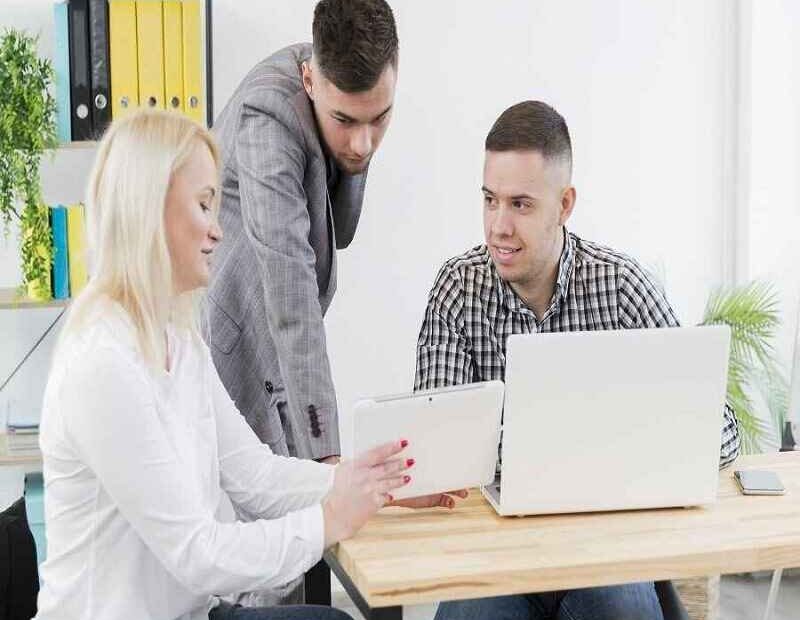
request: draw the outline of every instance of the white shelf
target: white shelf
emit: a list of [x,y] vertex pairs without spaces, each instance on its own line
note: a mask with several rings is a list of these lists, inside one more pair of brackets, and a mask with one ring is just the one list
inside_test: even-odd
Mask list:
[[46,301],[39,301],[31,299],[26,296],[19,296],[19,288],[0,288],[0,309],[48,308],[65,308],[69,303],[71,299],[53,299]]
[[100,142],[93,140],[87,140],[85,141],[73,141],[59,144],[56,150],[81,150],[92,149],[96,147]]

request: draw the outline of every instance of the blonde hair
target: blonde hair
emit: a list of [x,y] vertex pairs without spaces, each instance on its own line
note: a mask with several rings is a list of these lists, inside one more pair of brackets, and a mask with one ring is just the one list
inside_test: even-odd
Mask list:
[[86,203],[87,242],[90,277],[88,284],[72,303],[59,344],[85,327],[88,319],[108,298],[121,305],[133,323],[140,351],[148,366],[163,367],[166,359],[165,330],[169,322],[198,333],[195,309],[197,295],[190,293],[176,296],[173,292],[173,277],[164,224],[165,201],[173,174],[184,165],[197,147],[204,145],[208,148],[218,170],[220,163],[218,148],[208,130],[188,118],[172,112],[141,110],[113,123],[101,140],[88,184]]

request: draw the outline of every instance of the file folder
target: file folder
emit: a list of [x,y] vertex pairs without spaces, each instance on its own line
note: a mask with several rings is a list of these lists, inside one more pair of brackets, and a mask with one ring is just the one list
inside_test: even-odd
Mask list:
[[140,106],[151,109],[164,109],[163,35],[163,27],[162,4],[161,0],[136,0],[139,83],[139,98]]
[[70,80],[69,38],[68,11],[67,0],[62,0],[54,4],[55,36],[55,45],[53,66],[55,77],[56,105],[56,128],[58,141],[63,144],[72,141],[71,128]]
[[180,0],[163,0],[163,34],[164,56],[165,104],[167,110],[184,111],[183,80],[183,46],[182,23],[182,6]]
[[109,43],[111,76],[112,118],[116,119],[124,117],[138,107],[139,103],[138,91],[138,66],[136,24],[136,10],[134,0],[109,0]]
[[201,0],[184,0],[182,4],[183,38],[183,64],[185,111],[187,116],[200,123],[205,125],[205,98],[203,88],[203,57],[202,37]]
[[111,120],[110,88],[108,7],[107,0],[89,0],[89,25],[91,69],[90,74],[92,113],[92,134],[97,140],[101,137]]
[[70,71],[71,129],[72,139],[78,141],[92,139],[92,122],[90,96],[90,82],[89,71],[90,63],[88,29],[88,0],[70,0],[68,5],[70,52]]
[[75,204],[67,207],[67,233],[69,281],[70,290],[73,297],[77,296],[87,282],[87,273],[86,238],[84,208],[83,204]]
[[67,210],[61,205],[56,205],[50,209],[50,219],[53,242],[53,255],[52,276],[53,298],[58,299],[67,299],[69,295],[68,243],[67,234]]

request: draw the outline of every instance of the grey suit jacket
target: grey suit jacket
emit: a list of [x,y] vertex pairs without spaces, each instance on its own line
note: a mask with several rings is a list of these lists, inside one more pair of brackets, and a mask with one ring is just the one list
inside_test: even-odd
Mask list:
[[336,186],[328,188],[327,157],[321,145],[311,103],[303,87],[300,65],[311,57],[311,44],[297,44],[279,51],[256,66],[244,79],[216,121],[214,130],[221,147],[223,161],[220,222],[225,236],[215,253],[207,299],[207,335],[215,365],[233,400],[261,440],[277,453],[317,459],[340,453],[337,407],[327,354],[323,317],[336,290],[336,250],[350,244],[358,223],[367,173],[356,175],[337,174]]

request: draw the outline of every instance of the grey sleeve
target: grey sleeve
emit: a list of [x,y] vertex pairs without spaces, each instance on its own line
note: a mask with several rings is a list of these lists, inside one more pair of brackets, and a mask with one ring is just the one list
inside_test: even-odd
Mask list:
[[257,256],[263,277],[267,323],[278,353],[280,370],[287,389],[289,424],[284,425],[288,443],[293,443],[298,457],[317,459],[340,454],[337,405],[329,362],[315,269],[315,253],[309,241],[310,222],[303,182],[308,157],[296,116],[287,103],[277,96],[259,108],[243,105],[237,136],[237,154],[243,226]]

